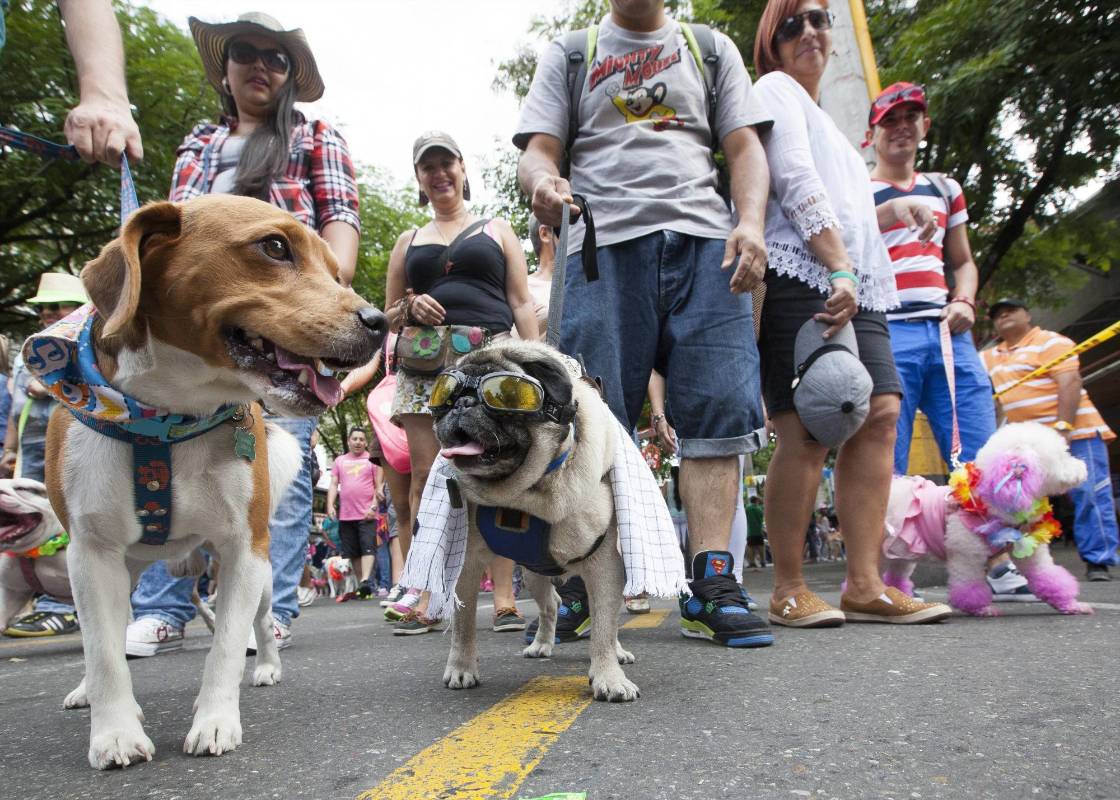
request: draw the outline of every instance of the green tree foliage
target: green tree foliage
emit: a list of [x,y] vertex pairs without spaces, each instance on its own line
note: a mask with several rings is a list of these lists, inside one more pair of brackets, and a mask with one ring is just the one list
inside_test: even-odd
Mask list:
[[[1010,0],[866,0],[883,85],[903,79],[924,84],[930,96],[933,127],[919,158],[919,169],[942,171],[963,182],[971,216],[970,233],[986,296],[1014,292],[1042,306],[1060,304],[1063,291],[1077,285],[1083,273],[1071,267],[1072,262],[1106,270],[1120,254],[1120,226],[1097,216],[1072,213],[1078,204],[1074,193],[1104,178],[1117,178],[1117,148],[1120,143],[1120,9],[1113,0],[1050,0],[1044,3]],[[696,0],[667,4],[682,19],[710,24],[730,36],[751,66],[755,33],[764,3],[735,0]],[[555,17],[535,19],[528,33],[545,42],[599,18],[607,5],[601,0],[570,0]],[[537,61],[535,50],[525,47],[499,65],[494,87],[525,96]],[[499,184],[509,206],[524,202],[508,168]]]
[[[45,161],[32,154],[4,151],[0,161],[0,328],[26,334],[31,319],[19,312],[18,305],[35,290],[39,274],[49,270],[77,272],[115,232],[119,218],[119,180],[116,172],[103,166]],[[145,160],[133,170],[141,203],[167,196],[177,146],[194,125],[218,113],[217,98],[204,77],[192,39],[149,9],[120,5],[117,12],[124,36],[129,92],[145,148]],[[0,123],[55,141],[63,141],[63,125],[67,112],[77,101],[76,76],[54,0],[14,0],[7,15],[8,41],[0,57]]]

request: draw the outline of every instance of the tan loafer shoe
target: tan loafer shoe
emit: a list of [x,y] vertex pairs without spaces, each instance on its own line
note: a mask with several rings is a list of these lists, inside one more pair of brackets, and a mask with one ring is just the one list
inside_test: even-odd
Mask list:
[[848,600],[846,596],[841,596],[841,608],[848,622],[859,622],[901,624],[918,624],[938,622],[951,616],[952,610],[948,605],[941,603],[928,603],[916,600],[893,587],[887,587],[884,593],[867,603],[858,603]]
[[770,623],[790,627],[803,628],[834,627],[842,625],[845,620],[845,613],[831,606],[816,594],[810,591],[805,591],[789,597],[780,602],[775,598],[771,599],[768,616]]

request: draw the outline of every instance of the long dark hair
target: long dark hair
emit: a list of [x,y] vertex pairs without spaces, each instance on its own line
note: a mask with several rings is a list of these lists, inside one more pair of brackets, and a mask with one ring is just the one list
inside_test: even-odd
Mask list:
[[[290,70],[288,79],[281,87],[274,98],[267,123],[256,128],[245,141],[238,164],[233,193],[268,201],[271,183],[283,174],[288,165],[291,137],[295,119],[294,105],[296,92],[294,79]],[[223,92],[222,101],[226,114],[231,117],[238,118],[238,110],[232,92]],[[224,60],[228,65],[228,52]]]

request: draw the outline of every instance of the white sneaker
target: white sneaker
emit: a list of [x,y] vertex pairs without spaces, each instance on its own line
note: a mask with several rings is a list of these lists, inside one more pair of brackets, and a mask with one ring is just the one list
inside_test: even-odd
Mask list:
[[386,620],[394,622],[400,621],[414,609],[420,600],[420,590],[406,590],[397,602],[390,604],[386,609],[384,615]]
[[384,608],[398,602],[406,591],[398,584],[393,586],[389,591],[388,595],[380,600],[380,606]]
[[301,586],[297,588],[297,599],[299,607],[305,607],[311,605],[317,597],[317,591],[312,587],[305,587]]
[[1037,602],[1037,598],[1031,591],[1025,578],[1013,563],[1007,563],[999,567],[987,576],[987,582],[993,593],[993,602]]
[[633,614],[642,614],[649,613],[651,609],[650,603],[647,596],[641,596],[625,599],[625,607],[628,613]]
[[126,633],[126,655],[132,657],[148,657],[178,649],[183,646],[184,633],[183,628],[177,627],[160,619],[152,617],[143,617],[129,623]]
[[[285,625],[274,620],[273,625],[273,633],[279,651],[290,646],[292,642],[292,634],[290,625]],[[255,628],[251,627],[249,634],[249,639],[246,650],[246,656],[254,656],[257,652],[257,643],[255,635]]]

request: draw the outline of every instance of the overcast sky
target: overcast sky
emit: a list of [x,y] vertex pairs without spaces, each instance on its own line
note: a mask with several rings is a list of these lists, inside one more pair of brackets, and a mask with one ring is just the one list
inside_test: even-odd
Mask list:
[[412,180],[411,146],[418,133],[435,128],[447,130],[463,149],[476,199],[488,199],[492,193],[482,188],[481,160],[496,151],[496,140],[508,144],[517,121],[517,103],[510,93],[497,94],[490,88],[498,63],[515,53],[520,44],[529,43],[528,29],[532,17],[557,11],[557,0],[364,0],[247,0],[243,4],[224,0],[140,0],[186,31],[189,14],[209,22],[231,21],[249,9],[270,14],[288,29],[301,27],[307,36],[327,88],[322,100],[304,107],[310,114],[339,126],[356,161],[382,167],[402,185]]

